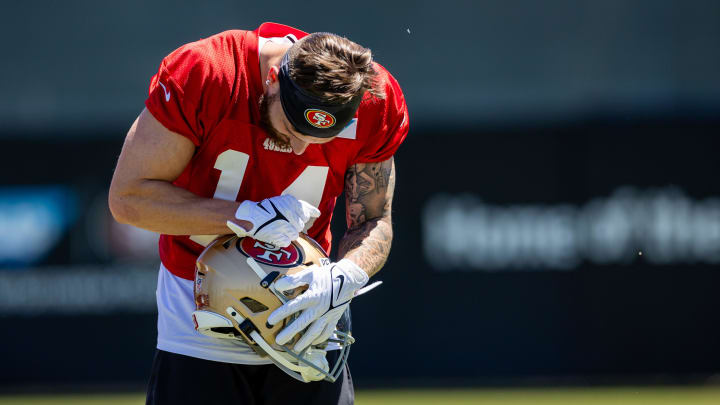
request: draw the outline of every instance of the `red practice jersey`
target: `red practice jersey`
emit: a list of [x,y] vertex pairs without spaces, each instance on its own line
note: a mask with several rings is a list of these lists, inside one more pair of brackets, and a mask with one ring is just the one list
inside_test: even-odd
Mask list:
[[[197,146],[194,156],[174,184],[202,197],[241,201],[248,200],[256,201],[283,194],[290,194],[319,208],[321,215],[305,229],[328,252],[331,243],[330,222],[337,197],[343,192],[345,172],[354,164],[385,161],[392,156],[408,133],[408,119],[405,99],[397,82],[380,64],[375,66],[384,84],[386,99],[378,99],[367,93],[353,121],[333,141],[323,144],[310,144],[301,156],[273,145],[260,125],[259,99],[263,92],[258,53],[259,38],[280,38],[292,34],[299,39],[307,34],[291,27],[265,22],[256,31],[231,30],[180,47],[163,60],[157,74],[152,77],[146,105],[151,114],[167,128],[190,139]],[[162,235],[159,244],[162,263],[175,275],[190,280],[194,279],[195,261],[204,248],[215,236],[192,236]]]

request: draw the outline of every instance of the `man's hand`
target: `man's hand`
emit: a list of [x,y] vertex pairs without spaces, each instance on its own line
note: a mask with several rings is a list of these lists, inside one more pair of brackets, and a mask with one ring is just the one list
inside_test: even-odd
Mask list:
[[272,244],[278,247],[288,246],[293,240],[297,239],[309,220],[320,215],[320,211],[309,203],[297,199],[290,195],[282,195],[263,200],[259,202],[245,201],[238,207],[235,215],[238,220],[249,222],[253,227],[247,229],[231,221],[227,221],[227,226],[240,237],[250,236],[260,241]]
[[319,344],[327,340],[332,334],[337,323],[358,289],[362,288],[368,281],[370,276],[353,262],[347,259],[343,259],[338,262],[323,266],[312,266],[300,272],[283,277],[275,282],[275,288],[280,291],[286,291],[305,285],[309,286],[306,291],[274,311],[268,318],[268,322],[273,325],[296,312],[303,311],[297,319],[277,334],[276,342],[281,345],[289,341],[298,333],[310,325],[293,349],[299,352],[311,344]]

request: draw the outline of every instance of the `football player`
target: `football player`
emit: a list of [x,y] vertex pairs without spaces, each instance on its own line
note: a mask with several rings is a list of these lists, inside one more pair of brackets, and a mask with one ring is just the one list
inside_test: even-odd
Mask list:
[[151,81],[146,106],[129,130],[110,187],[109,206],[118,221],[160,233],[159,249],[161,261],[157,286],[158,340],[147,397],[148,404],[289,404],[352,404],[354,391],[347,366],[336,382],[298,382],[238,341],[208,337],[198,333],[193,324],[193,282],[196,260],[207,244],[217,236],[234,232],[276,246],[286,246],[304,231],[329,252],[331,242],[330,221],[337,196],[345,190],[349,206],[348,231],[339,242],[338,262],[316,267],[278,280],[275,287],[284,290],[307,285],[307,291],[274,311],[268,320],[271,326],[296,313],[301,315],[276,335],[277,344],[286,344],[299,332],[304,332],[293,348],[297,350],[326,341],[352,298],[386,262],[392,240],[391,209],[395,177],[393,155],[408,133],[408,115],[402,90],[388,71],[373,61],[371,51],[345,38],[329,33],[309,34],[285,25],[266,23],[253,31],[231,30],[180,47],[165,58]]

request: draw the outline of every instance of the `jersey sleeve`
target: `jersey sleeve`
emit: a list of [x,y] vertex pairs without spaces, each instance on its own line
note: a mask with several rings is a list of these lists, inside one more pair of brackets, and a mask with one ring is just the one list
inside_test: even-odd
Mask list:
[[381,76],[384,82],[386,97],[381,100],[372,98],[362,105],[358,115],[358,132],[367,132],[364,143],[360,149],[353,163],[369,163],[385,161],[394,155],[400,145],[405,139],[409,130],[409,120],[406,102],[400,86],[394,78],[383,69]]
[[217,48],[222,47],[223,37],[213,36],[193,43],[187,44],[174,51],[163,60],[157,73],[152,77],[145,105],[152,115],[168,129],[187,137],[198,147],[206,135],[211,132],[227,110],[231,96],[234,73],[232,60],[217,60]]

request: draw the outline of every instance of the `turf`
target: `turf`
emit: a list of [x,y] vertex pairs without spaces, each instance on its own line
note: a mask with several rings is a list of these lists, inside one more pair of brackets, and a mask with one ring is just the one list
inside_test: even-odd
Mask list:
[[494,405],[601,405],[691,405],[720,404],[720,387],[701,387],[679,388],[675,387],[645,388],[594,388],[590,389],[578,388],[554,389],[493,389],[459,390],[365,391],[357,393],[356,400],[357,405],[382,405],[386,404],[401,405],[467,405],[471,404]]
[[[366,390],[357,392],[356,405],[467,405],[471,404],[488,405],[581,405],[701,405],[720,404],[720,387],[643,387],[639,388],[625,387],[619,388],[489,389],[425,390]],[[44,394],[33,395],[0,396],[0,405],[119,405],[140,405],[144,403],[144,394],[72,395],[62,395]]]

